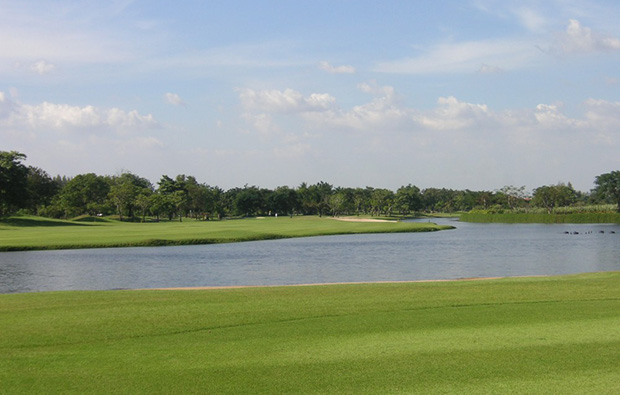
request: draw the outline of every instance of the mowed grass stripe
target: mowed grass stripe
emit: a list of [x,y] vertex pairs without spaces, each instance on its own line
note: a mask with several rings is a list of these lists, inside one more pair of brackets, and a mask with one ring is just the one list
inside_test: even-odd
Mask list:
[[140,291],[64,292],[0,295],[0,392],[8,393],[447,393],[488,393],[509,392],[532,393],[617,393],[620,389],[620,272],[571,276],[435,283],[409,283],[282,287],[189,291]]

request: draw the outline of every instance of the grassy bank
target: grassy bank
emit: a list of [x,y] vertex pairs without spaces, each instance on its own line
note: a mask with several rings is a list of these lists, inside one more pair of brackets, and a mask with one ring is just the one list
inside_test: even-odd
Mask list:
[[534,213],[480,213],[473,212],[460,214],[460,220],[464,222],[495,223],[620,223],[620,213],[578,213],[556,214]]
[[451,282],[342,285],[179,291],[136,291],[64,292],[0,295],[0,392],[9,394],[74,393],[440,393],[619,393],[620,385],[620,272],[572,276]]
[[311,217],[257,218],[221,221],[203,221],[187,220],[183,222],[131,223],[106,220],[97,222],[52,220],[36,217],[16,217],[0,222],[0,251],[81,248],[206,244],[326,235],[346,234],[433,231],[450,228],[426,223],[386,222],[347,222],[326,218]]

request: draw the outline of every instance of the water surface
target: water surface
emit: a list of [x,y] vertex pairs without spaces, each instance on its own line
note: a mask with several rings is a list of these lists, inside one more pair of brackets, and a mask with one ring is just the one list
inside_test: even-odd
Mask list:
[[479,224],[454,222],[450,220],[432,220],[436,222],[455,225],[457,229],[447,231],[424,233],[344,235],[212,245],[15,252],[0,252],[0,293],[63,290],[91,290],[166,287],[253,285],[276,285],[341,282],[397,281],[564,274],[587,272],[620,270],[620,225],[558,224]]

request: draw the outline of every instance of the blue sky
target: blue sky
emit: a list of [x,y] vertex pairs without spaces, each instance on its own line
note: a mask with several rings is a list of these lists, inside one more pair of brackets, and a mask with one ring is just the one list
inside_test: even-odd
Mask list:
[[0,150],[17,150],[28,155],[27,164],[41,167],[52,175],[115,174],[128,170],[156,182],[163,175],[185,174],[226,189],[247,184],[270,188],[324,180],[338,186],[397,188],[402,185],[493,191],[507,185],[533,187],[571,181],[577,189],[589,191],[596,175],[620,168],[620,4],[614,1],[236,1],[64,1],[0,0]]

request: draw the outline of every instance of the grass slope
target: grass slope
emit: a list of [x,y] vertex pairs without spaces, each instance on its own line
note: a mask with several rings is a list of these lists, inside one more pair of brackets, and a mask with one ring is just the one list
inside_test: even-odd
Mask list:
[[178,291],[153,291],[62,292],[0,295],[0,392],[10,394],[63,393],[356,393],[513,393],[614,394],[620,391],[620,272],[572,276],[452,282],[343,285]]
[[94,223],[54,220],[32,217],[16,217],[0,223],[0,251],[40,249],[52,249],[108,247],[146,246],[197,244],[204,244],[310,236],[342,234],[432,231],[451,228],[428,223],[384,222],[371,222],[365,223],[336,221],[330,218],[307,217],[250,219],[219,221],[203,221],[187,220],[183,222],[131,223],[112,221]]

